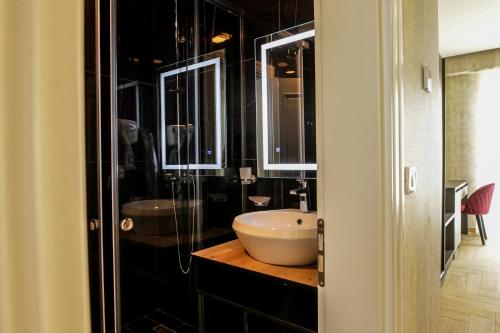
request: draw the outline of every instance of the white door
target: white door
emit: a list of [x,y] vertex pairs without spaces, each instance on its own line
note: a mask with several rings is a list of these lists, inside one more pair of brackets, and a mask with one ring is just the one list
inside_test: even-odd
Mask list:
[[[390,117],[394,109],[391,71],[394,67],[390,57],[381,60],[381,50],[392,51],[392,23],[388,21],[381,25],[381,16],[390,18],[390,1],[340,0],[316,0],[315,7],[318,48],[316,70],[317,89],[318,195],[318,215],[325,220],[325,287],[319,289],[319,331],[324,333],[381,332],[395,332],[397,297],[393,255],[394,227],[392,220],[400,192],[399,183],[391,181],[400,176],[396,160],[393,164],[394,139],[393,126],[397,120]],[[381,33],[390,37],[386,43],[382,43]]]

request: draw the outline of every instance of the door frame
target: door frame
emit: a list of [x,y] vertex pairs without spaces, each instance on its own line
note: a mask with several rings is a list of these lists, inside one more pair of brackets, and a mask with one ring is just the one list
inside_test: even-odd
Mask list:
[[[325,220],[325,268],[326,283],[325,287],[318,286],[318,332],[350,332],[358,324],[342,319],[354,317],[353,311],[358,314],[359,321],[365,320],[363,311],[376,313],[370,325],[366,324],[370,332],[402,332],[404,315],[402,282],[403,264],[404,207],[404,130],[403,47],[402,0],[378,0],[370,23],[365,22],[369,6],[361,0],[315,0],[315,25],[317,33],[316,71],[317,99],[318,201],[318,216]],[[378,236],[371,241],[378,251],[371,253],[356,250],[356,246],[367,246],[354,239],[343,251],[327,251],[336,247],[332,243],[340,239],[337,235],[347,229],[345,223],[362,224],[358,221],[338,221],[340,216],[327,207],[334,205],[330,200],[338,197],[330,193],[352,190],[331,175],[337,162],[332,162],[335,152],[341,152],[347,142],[331,140],[335,125],[326,112],[336,112],[330,106],[343,104],[349,109],[348,100],[341,95],[344,86],[332,85],[339,90],[338,94],[332,90],[326,93],[326,84],[329,74],[342,73],[342,67],[347,68],[359,66],[357,57],[345,56],[345,47],[364,49],[341,35],[351,31],[355,32],[352,39],[361,38],[357,43],[370,42],[369,37],[355,31],[371,28],[378,32],[377,48],[364,55],[378,58],[378,66],[369,69],[379,80],[375,83],[378,95],[369,92],[375,88],[364,81],[365,77],[342,77],[355,86],[361,96],[366,90],[372,104],[377,106],[379,123],[371,124],[369,129],[379,138],[379,168],[368,172],[379,180],[377,190],[380,196],[375,205],[379,207],[372,222],[377,224]],[[354,308],[342,302],[340,288],[352,289],[352,297],[364,297],[360,293],[363,281],[350,282],[348,272],[342,276],[347,252],[352,262],[365,260],[368,255],[378,264],[368,271],[367,279],[372,278],[378,279],[379,292],[373,298],[371,307]],[[370,156],[362,154],[343,157],[344,164],[353,166],[342,177],[353,177],[352,187],[363,188],[352,174],[360,171],[359,164],[370,163]],[[328,278],[332,273],[339,277],[330,282]],[[339,59],[335,64],[327,64],[326,60]],[[338,47],[330,41],[338,36]],[[340,285],[340,281],[344,281],[345,285]],[[332,102],[337,97],[340,101]]]

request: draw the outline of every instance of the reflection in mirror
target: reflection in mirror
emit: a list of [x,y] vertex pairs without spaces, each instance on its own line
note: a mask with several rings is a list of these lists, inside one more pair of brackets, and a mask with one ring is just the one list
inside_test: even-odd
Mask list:
[[119,104],[118,108],[119,112],[119,118],[134,121],[138,128],[140,125],[140,98],[139,81],[132,81],[117,86],[118,100]]
[[211,170],[212,174],[221,174],[225,161],[225,85],[224,50],[208,54],[162,68],[159,73],[160,83],[160,112],[162,169],[167,170],[191,169],[202,170]]
[[256,39],[256,87],[258,103],[257,121],[259,134],[258,175],[262,177],[293,177],[314,178],[316,167],[315,98],[314,53],[314,27],[312,22]]
[[140,128],[140,92],[139,81],[132,81],[130,82],[126,82],[117,86],[118,104],[118,127],[120,151],[120,175],[124,175],[125,171],[136,171],[136,158],[133,146],[139,142],[139,132],[144,130]]

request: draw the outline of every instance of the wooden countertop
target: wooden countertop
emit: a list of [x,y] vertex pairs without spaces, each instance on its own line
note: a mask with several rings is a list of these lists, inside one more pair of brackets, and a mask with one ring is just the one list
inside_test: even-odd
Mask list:
[[239,240],[235,240],[192,253],[193,256],[210,260],[233,266],[290,281],[317,288],[317,272],[315,264],[307,266],[297,266],[293,267],[273,265],[267,264],[256,260],[249,256],[241,244]]

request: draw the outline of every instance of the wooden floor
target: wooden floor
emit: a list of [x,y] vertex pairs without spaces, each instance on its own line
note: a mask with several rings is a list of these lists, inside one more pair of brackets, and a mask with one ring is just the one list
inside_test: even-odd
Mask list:
[[473,333],[500,333],[500,230],[494,230],[486,225],[489,238],[486,246],[482,246],[479,236],[473,235],[465,235],[457,257],[451,266],[441,290],[441,312],[440,333],[460,333],[464,332]]

